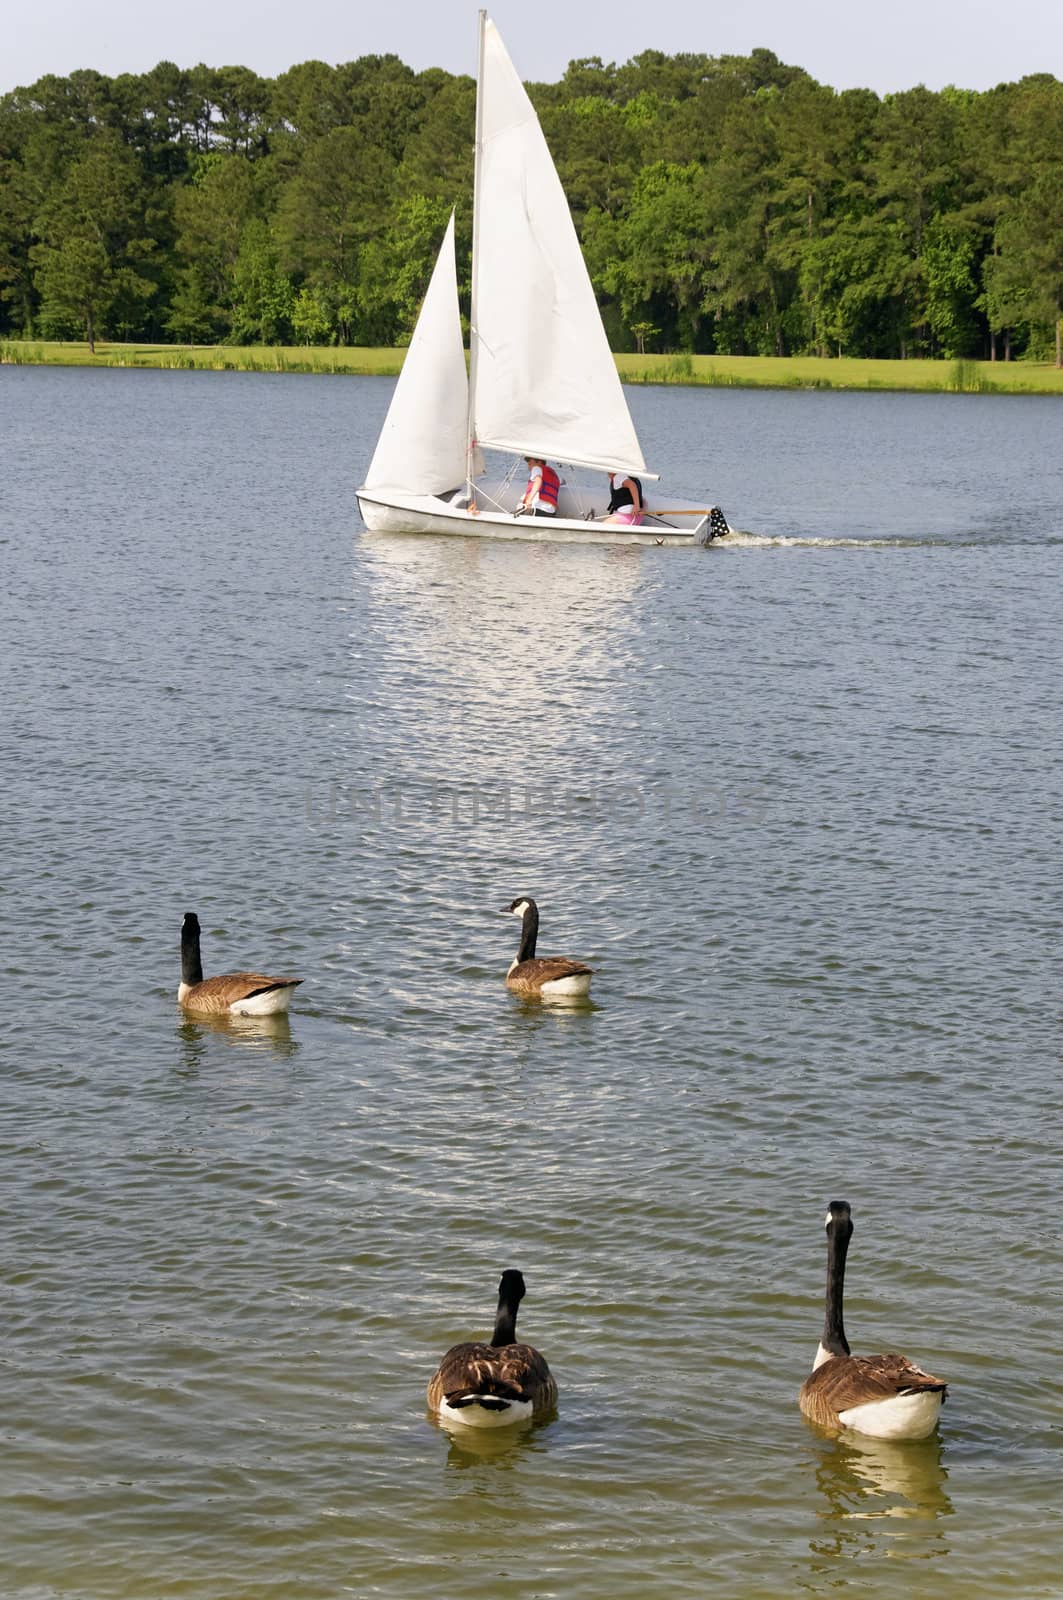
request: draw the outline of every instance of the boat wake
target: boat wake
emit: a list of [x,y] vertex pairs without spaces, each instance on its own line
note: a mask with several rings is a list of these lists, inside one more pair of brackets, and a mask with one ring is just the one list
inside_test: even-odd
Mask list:
[[764,535],[732,529],[728,535],[712,542],[712,549],[765,548],[856,549],[908,549],[950,544],[954,541],[931,538],[915,538],[908,536],[886,537],[826,536],[804,535]]

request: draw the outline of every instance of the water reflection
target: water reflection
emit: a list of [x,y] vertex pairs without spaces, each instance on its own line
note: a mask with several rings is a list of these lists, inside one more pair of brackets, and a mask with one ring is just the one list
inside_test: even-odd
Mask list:
[[514,1010],[520,1015],[541,1024],[544,1018],[553,1016],[563,1019],[571,1019],[575,1016],[587,1015],[603,1008],[588,995],[565,995],[517,996],[510,990]]
[[535,1448],[538,1433],[552,1418],[533,1419],[498,1428],[475,1428],[433,1415],[429,1416],[432,1425],[448,1437],[449,1445],[446,1461],[446,1470],[465,1471],[488,1463],[509,1470]]
[[290,1020],[286,1014],[259,1017],[224,1015],[185,1017],[176,1030],[182,1047],[182,1068],[194,1071],[204,1063],[212,1036],[220,1036],[230,1045],[271,1055],[280,1060],[292,1059],[302,1047],[292,1035]]
[[[838,1476],[845,1472],[876,1500],[866,1511],[852,1510],[848,1515],[909,1517],[926,1519],[953,1513],[952,1503],[945,1487],[948,1474],[942,1458],[943,1448],[940,1438],[935,1435],[924,1441],[904,1443],[857,1437],[838,1442]],[[897,1503],[881,1506],[876,1502],[885,1497]],[[824,1493],[830,1494],[827,1483],[823,1482]]]
[[422,537],[365,537],[355,554],[351,616],[344,691],[350,717],[336,724],[335,770],[342,779],[313,798],[313,821],[351,821],[359,828],[402,826],[420,841],[444,833],[460,841],[462,857],[475,859],[473,835],[491,830],[493,855],[506,866],[522,883],[530,859],[564,856],[563,835],[589,822],[607,825],[643,811],[641,788],[615,742],[616,733],[638,717],[641,601],[653,578],[642,557],[655,552]]
[[832,1587],[838,1580],[837,1561],[899,1554],[898,1540],[906,1541],[908,1554],[922,1559],[947,1555],[949,1546],[941,1520],[953,1515],[941,1440],[936,1435],[925,1441],[901,1443],[877,1440],[850,1433],[831,1438],[815,1430],[820,1440],[815,1462],[816,1481],[825,1503],[819,1511],[820,1529],[809,1545],[814,1573],[822,1573]]
[[518,1064],[523,1064],[525,1051],[538,1041],[565,1038],[574,1044],[577,1040],[594,1037],[587,1030],[593,1026],[593,1017],[604,1008],[585,997],[544,1001],[523,997],[518,998],[507,991],[510,1008],[509,1028],[510,1048],[518,1053]]
[[[363,544],[353,573],[356,589],[366,589],[371,613],[394,652],[399,643],[437,680],[477,665],[479,683],[462,680],[464,689],[476,688],[534,708],[577,665],[582,675],[608,671],[626,634],[631,603],[645,580],[640,550],[588,549],[533,544],[496,547],[481,539],[375,538]],[[361,658],[365,639],[352,634],[356,688],[365,679]]]

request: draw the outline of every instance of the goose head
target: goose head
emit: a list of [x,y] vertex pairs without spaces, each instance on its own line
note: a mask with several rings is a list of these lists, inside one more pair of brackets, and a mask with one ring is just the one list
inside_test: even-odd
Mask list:
[[501,908],[502,914],[511,914],[523,918],[529,911],[537,915],[537,904],[530,896],[518,896],[507,906]]

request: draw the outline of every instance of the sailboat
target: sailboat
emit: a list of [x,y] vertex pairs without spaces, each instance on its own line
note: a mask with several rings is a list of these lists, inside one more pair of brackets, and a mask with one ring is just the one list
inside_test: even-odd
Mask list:
[[[399,379],[364,483],[356,492],[362,517],[369,531],[443,534],[575,543],[705,546],[730,530],[718,506],[664,499],[653,488],[626,402],[565,196],[534,109],[493,22],[480,12],[469,363],[467,369],[458,302],[453,213],[449,221]],[[557,504],[553,516],[521,515],[524,458],[557,464]],[[607,521],[610,473],[638,477],[643,486],[643,521],[636,527]],[[490,478],[485,469],[485,449],[511,458],[511,466]],[[578,469],[589,469],[594,482],[581,483]]]

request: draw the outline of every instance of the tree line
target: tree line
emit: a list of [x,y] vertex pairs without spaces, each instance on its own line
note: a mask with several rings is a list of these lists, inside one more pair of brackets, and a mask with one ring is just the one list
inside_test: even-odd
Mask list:
[[[984,92],[919,87],[881,97],[868,90],[835,91],[763,49],[744,57],[644,52],[623,65],[574,60],[558,84],[528,86],[561,175],[614,348],[740,354],[1063,358],[1063,82],[1043,73]],[[110,77],[85,69],[0,96],[0,336],[210,343],[400,344],[408,339],[448,214],[457,207],[459,262],[469,260],[475,95],[474,80],[435,69],[416,73],[391,54],[334,66],[311,60],[269,80],[241,67],[183,69],[164,61],[146,74]]]

